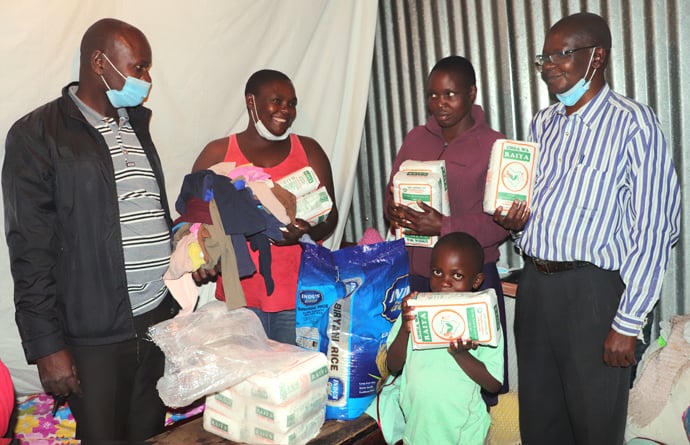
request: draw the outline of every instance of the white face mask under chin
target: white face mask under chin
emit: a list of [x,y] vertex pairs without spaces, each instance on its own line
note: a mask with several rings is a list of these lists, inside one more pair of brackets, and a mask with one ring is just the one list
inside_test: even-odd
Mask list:
[[[250,110],[250,116],[251,116],[258,134],[263,138],[270,141],[280,141],[284,140],[289,136],[291,132],[289,127],[283,134],[279,135],[275,135],[268,130],[263,123],[259,117],[258,114],[255,103],[255,96],[252,95],[252,102],[254,110],[254,114],[253,116]],[[256,119],[254,119],[254,115],[256,115]]]

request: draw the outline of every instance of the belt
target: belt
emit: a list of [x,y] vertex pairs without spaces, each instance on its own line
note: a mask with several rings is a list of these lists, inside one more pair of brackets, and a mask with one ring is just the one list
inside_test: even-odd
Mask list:
[[583,261],[550,261],[532,257],[525,255],[525,259],[533,264],[536,270],[541,273],[548,275],[556,274],[557,273],[580,268],[592,265],[591,263]]

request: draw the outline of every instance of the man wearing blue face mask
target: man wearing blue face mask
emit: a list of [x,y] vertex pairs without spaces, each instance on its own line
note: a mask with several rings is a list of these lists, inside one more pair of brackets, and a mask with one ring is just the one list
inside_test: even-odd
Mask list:
[[141,441],[163,431],[166,410],[155,387],[164,370],[164,355],[147,337],[147,327],[176,315],[178,308],[162,281],[171,254],[170,219],[160,161],[149,132],[150,111],[141,105],[150,90],[151,47],[140,29],[116,19],[102,19],[93,24],[82,37],[79,80],[64,87],[61,97],[35,110],[18,120],[8,133],[2,175],[6,235],[14,284],[16,319],[27,361],[36,364],[44,390],[54,396],[57,404],[67,402],[77,422],[77,439],[94,440]]
[[539,161],[531,210],[516,201],[504,217],[499,207],[493,219],[517,234],[516,245],[524,252],[525,266],[518,288],[515,325],[519,375],[520,430],[524,444],[623,444],[631,369],[636,362],[635,343],[648,315],[658,300],[672,245],[678,240],[680,225],[680,189],[671,154],[652,108],[612,91],[603,76],[611,51],[611,34],[605,19],[592,13],[579,13],[561,19],[547,33],[542,53],[536,56],[536,66],[548,88],[560,102],[537,112],[530,126],[530,139],[539,143]]

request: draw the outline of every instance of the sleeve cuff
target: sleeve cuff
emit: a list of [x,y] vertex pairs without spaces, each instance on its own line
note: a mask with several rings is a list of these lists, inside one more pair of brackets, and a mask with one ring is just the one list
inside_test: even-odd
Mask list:
[[619,313],[615,317],[612,324],[612,329],[619,333],[623,335],[632,336],[638,336],[642,328],[644,323],[644,319],[639,320],[629,317],[624,316]]

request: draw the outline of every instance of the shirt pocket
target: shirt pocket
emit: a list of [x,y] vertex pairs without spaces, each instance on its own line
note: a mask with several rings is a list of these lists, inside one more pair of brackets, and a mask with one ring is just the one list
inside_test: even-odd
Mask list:
[[573,218],[583,221],[590,221],[595,213],[603,209],[600,208],[607,202],[606,198],[608,186],[607,171],[584,164],[578,164],[566,175],[565,192],[565,205],[571,209]]
[[612,162],[614,162],[616,157],[613,154],[615,150],[609,145],[599,145],[593,144],[585,147],[585,148],[579,155],[575,168],[580,168],[591,169],[600,172],[605,172],[612,169]]

